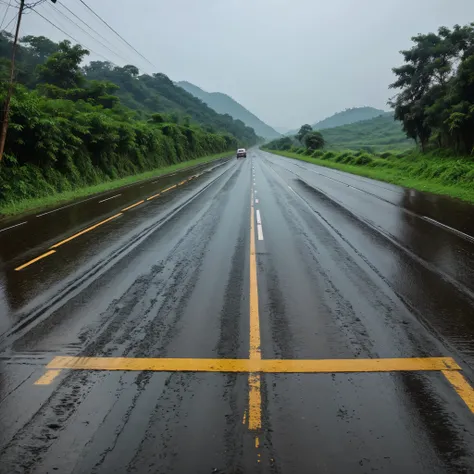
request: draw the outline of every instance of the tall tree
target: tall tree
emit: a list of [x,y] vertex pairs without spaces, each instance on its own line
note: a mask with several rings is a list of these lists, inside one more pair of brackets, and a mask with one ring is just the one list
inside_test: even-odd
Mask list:
[[81,70],[80,65],[85,56],[90,52],[79,45],[72,46],[69,41],[65,40],[59,43],[57,52],[50,55],[43,65],[38,66],[38,74],[41,81],[52,85],[62,89],[70,89],[83,86],[85,82],[85,78]]
[[307,124],[304,125],[303,124],[296,135],[297,140],[303,143],[305,135],[306,135],[312,131],[312,129],[311,125]]

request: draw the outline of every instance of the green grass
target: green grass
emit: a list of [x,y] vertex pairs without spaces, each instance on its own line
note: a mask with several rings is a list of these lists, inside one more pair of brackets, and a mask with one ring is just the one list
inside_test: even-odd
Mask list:
[[268,150],[272,153],[300,160],[366,177],[375,179],[426,192],[454,197],[474,204],[474,160],[467,157],[454,157],[441,154],[424,154],[414,151],[398,151],[373,154],[349,151],[342,152],[330,151],[315,151],[312,157],[292,152]]
[[226,152],[218,154],[207,156],[170,166],[149,171],[143,173],[105,182],[99,184],[61,193],[53,194],[44,197],[27,199],[6,203],[0,206],[0,218],[24,213],[35,210],[46,208],[78,199],[112,190],[144,180],[160,176],[201,164],[204,164],[224,157],[231,156],[233,152]]

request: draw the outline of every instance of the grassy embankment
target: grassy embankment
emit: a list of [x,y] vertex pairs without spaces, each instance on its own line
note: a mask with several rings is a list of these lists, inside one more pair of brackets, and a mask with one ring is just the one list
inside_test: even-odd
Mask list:
[[233,154],[231,151],[221,153],[207,156],[165,167],[152,170],[142,173],[125,177],[120,179],[107,181],[98,184],[60,193],[56,193],[41,197],[24,199],[13,202],[8,202],[0,205],[0,218],[35,210],[42,209],[96,194],[105,192],[138,182],[195,166],[200,164],[204,164]]
[[474,160],[467,157],[453,157],[441,152],[429,154],[422,154],[416,151],[395,151],[369,154],[362,151],[326,151],[318,150],[309,156],[304,148],[293,151],[266,150],[276,154],[301,160],[350,173],[436,194],[446,195],[474,203]]

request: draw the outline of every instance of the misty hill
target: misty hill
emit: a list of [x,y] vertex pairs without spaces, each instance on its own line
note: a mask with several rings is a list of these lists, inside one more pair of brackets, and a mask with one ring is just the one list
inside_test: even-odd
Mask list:
[[[80,72],[88,82],[88,86],[100,98],[107,109],[116,106],[124,106],[134,111],[133,118],[146,121],[154,114],[159,113],[165,114],[164,120],[169,120],[181,124],[199,125],[207,132],[230,133],[242,143],[249,145],[257,142],[257,137],[253,129],[242,122],[229,116],[219,114],[196,97],[177,86],[164,74],[158,72],[152,75],[140,74],[138,69],[132,65],[118,67],[107,61],[92,61],[82,67]],[[49,56],[59,50],[60,45],[44,37],[24,36],[17,48],[17,66],[16,81],[30,89],[42,87],[38,72]],[[11,38],[3,32],[0,36],[0,75],[2,79],[8,77],[11,51]],[[48,96],[61,97],[58,90],[49,89]],[[66,98],[75,97],[72,90],[63,94]]]
[[253,128],[258,136],[268,139],[278,138],[280,134],[270,126],[266,124],[239,103],[226,94],[216,92],[210,93],[205,91],[191,83],[185,81],[181,81],[176,84],[188,92],[201,100],[219,114],[227,114],[234,118],[243,122],[248,126]]
[[220,114],[196,97],[177,85],[164,74],[158,73],[151,75],[138,75],[138,70],[133,66],[116,67],[108,62],[98,61],[93,61],[83,68],[88,80],[108,81],[116,84],[119,88],[114,92],[120,99],[122,104],[137,111],[144,118],[154,113],[165,113],[176,117],[176,121],[184,121],[186,116],[193,122],[202,126],[207,132],[227,132],[246,143],[250,144],[256,142],[257,138],[255,131],[244,123],[227,115]]
[[371,107],[356,107],[344,110],[322,120],[312,125],[314,130],[321,130],[340,126],[350,124],[361,121],[368,120],[386,113],[384,110],[378,109]]
[[321,132],[329,148],[378,150],[387,149],[409,148],[415,145],[414,141],[407,138],[403,130],[400,122],[394,120],[393,113],[386,112],[381,115],[370,119],[336,127],[324,129]]

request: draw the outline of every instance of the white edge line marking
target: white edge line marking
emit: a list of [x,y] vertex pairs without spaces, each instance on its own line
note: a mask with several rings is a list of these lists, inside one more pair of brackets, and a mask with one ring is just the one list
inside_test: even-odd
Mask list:
[[23,225],[27,223],[27,221],[24,221],[24,222],[10,226],[6,228],[0,230],[0,233],[16,227]]
[[255,203],[258,204],[259,202],[259,200],[257,199],[255,199]]
[[260,224],[261,226],[261,217],[260,212],[257,208],[256,213],[257,224]]
[[422,216],[423,219],[443,228],[444,228],[472,242],[474,242],[474,237],[471,236],[463,232],[444,224],[426,216]]
[[104,199],[98,202],[100,203],[113,199],[122,195],[123,194],[119,194],[115,195],[111,197]]
[[258,240],[264,240],[263,235],[262,226],[261,224],[257,224],[257,230]]
[[36,218],[53,213],[57,211],[77,205],[87,201],[92,200],[97,198],[97,196],[95,196],[78,202],[72,203],[68,205],[49,211],[35,216],[38,217]]

